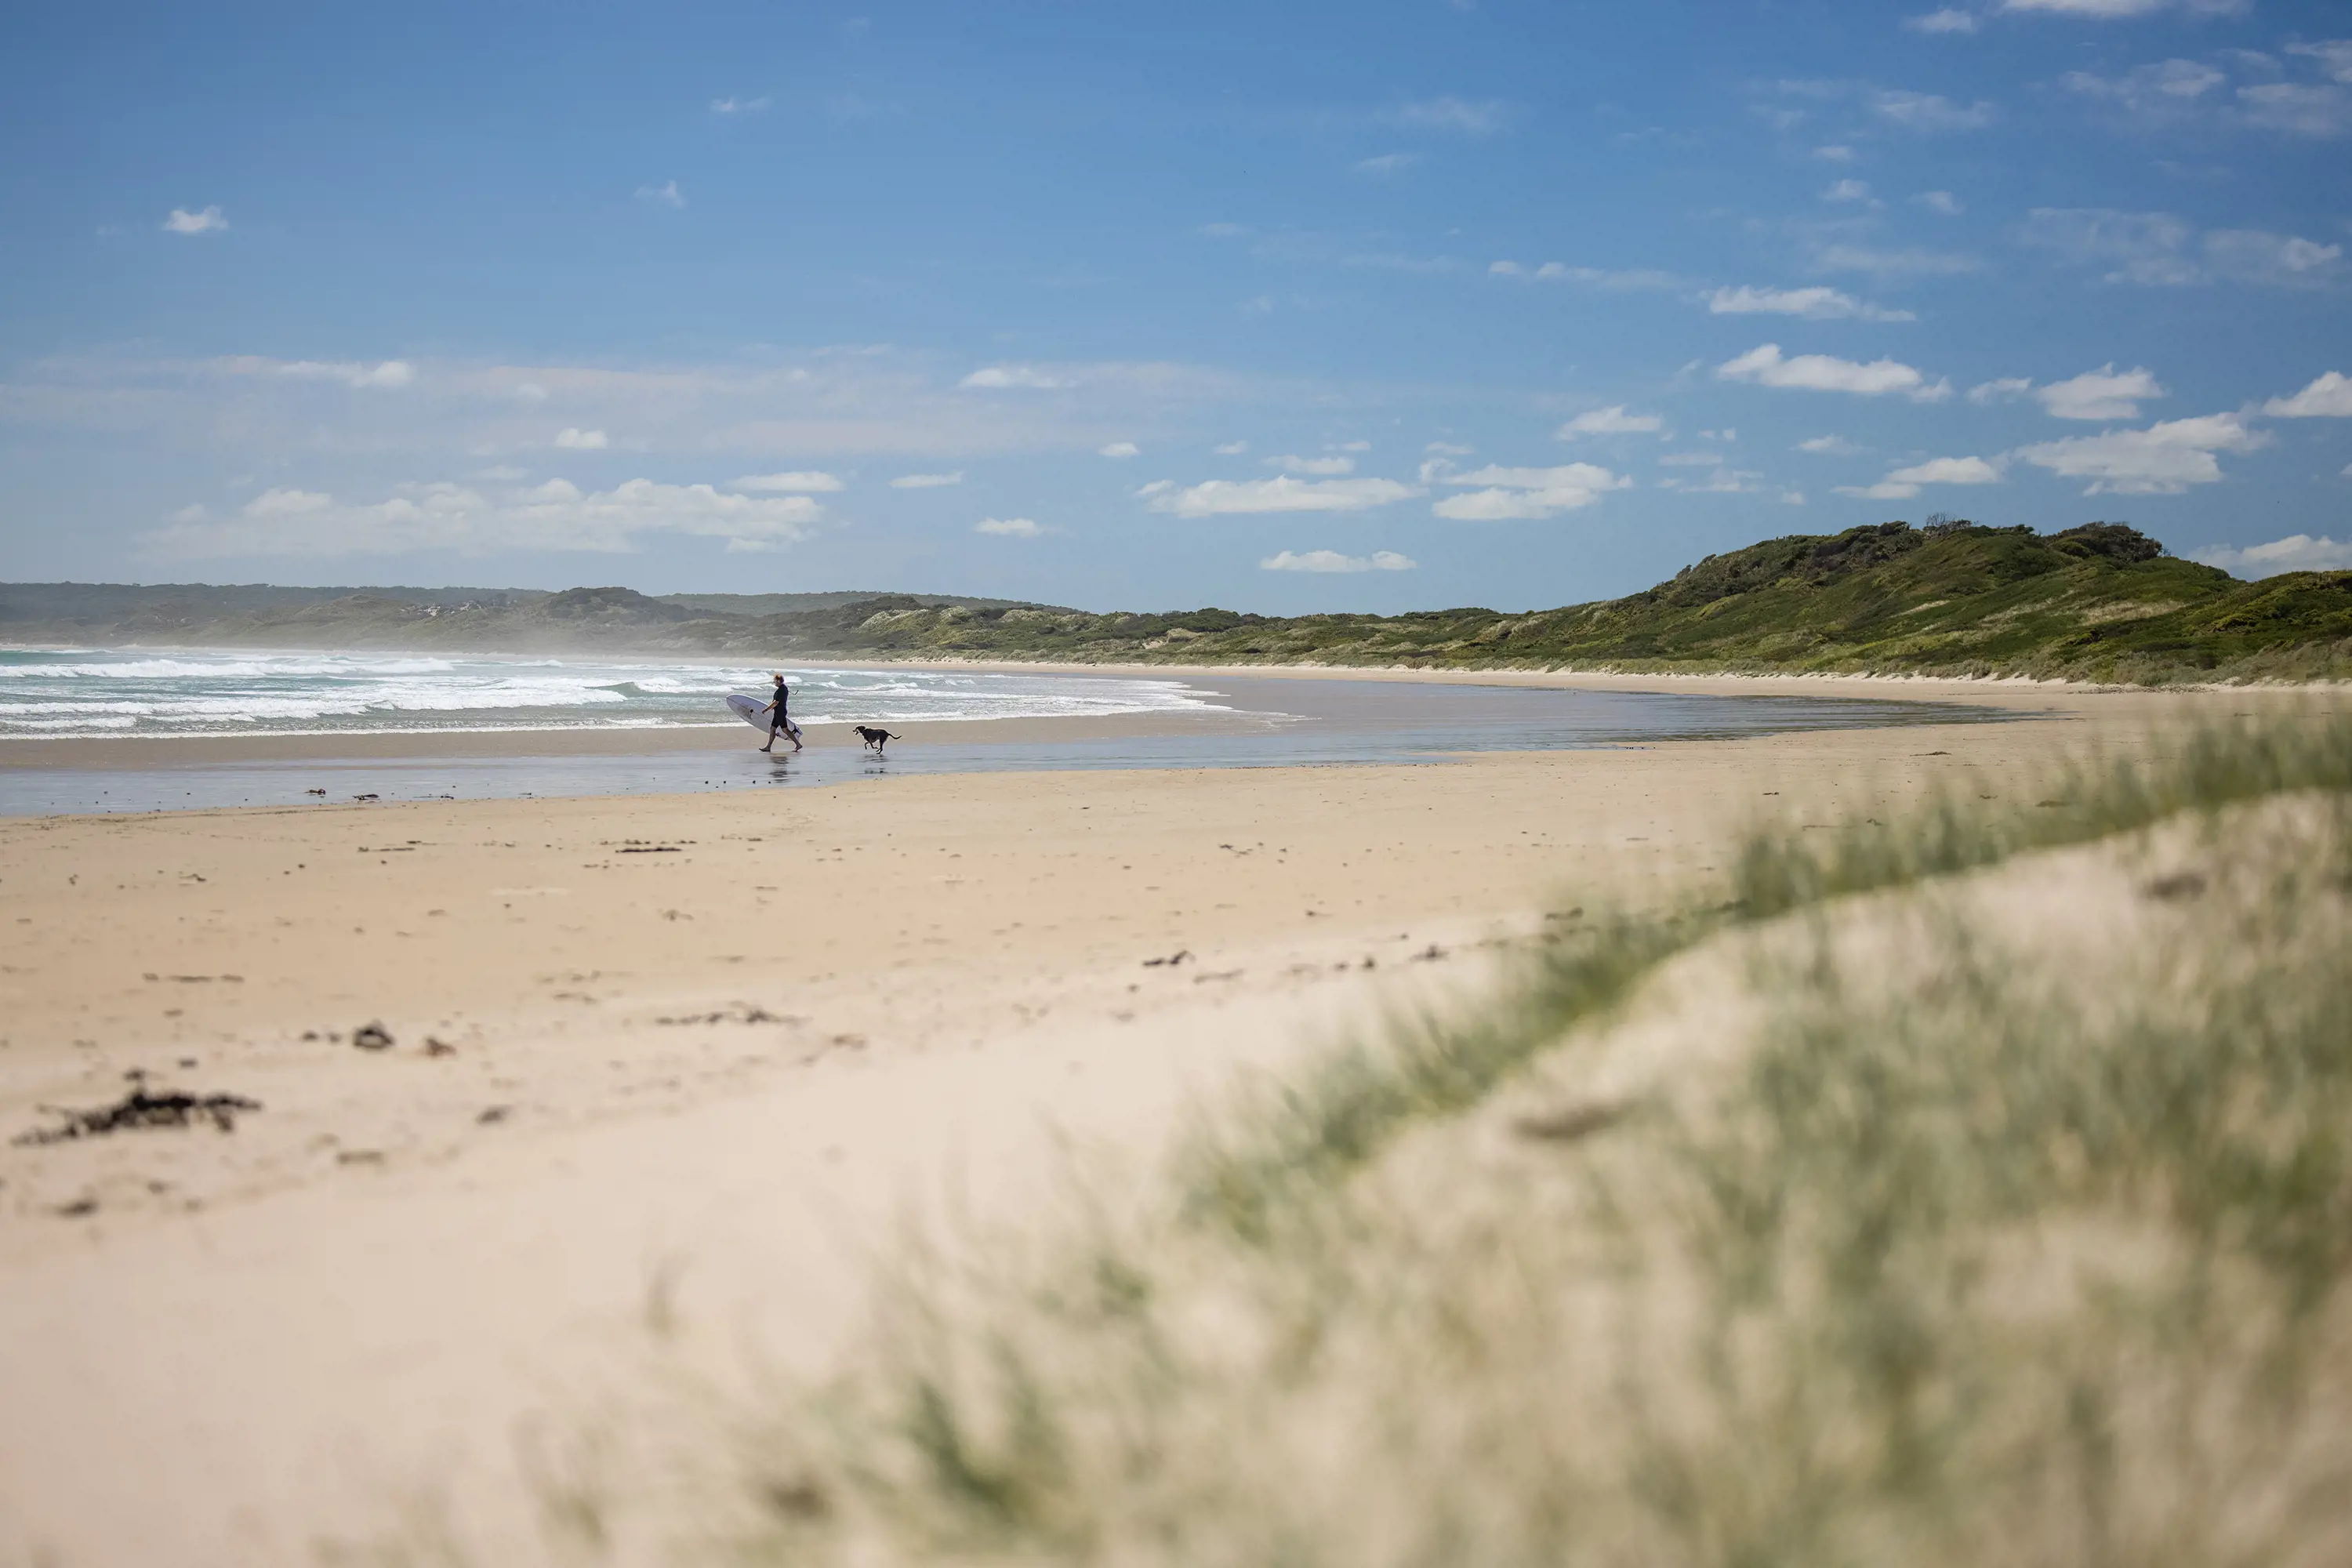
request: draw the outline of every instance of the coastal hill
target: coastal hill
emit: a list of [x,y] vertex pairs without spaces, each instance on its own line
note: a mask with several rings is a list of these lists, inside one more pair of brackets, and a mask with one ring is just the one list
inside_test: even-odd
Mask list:
[[2288,574],[2252,584],[2165,553],[2161,544],[2123,523],[2095,522],[2053,534],[1959,522],[1869,525],[1833,535],[1791,535],[1701,561],[1654,587],[1622,598],[1520,615],[1470,608],[1402,614],[1269,617],[1222,610],[1104,614],[1012,601],[895,594],[647,596],[621,587],[528,591],[0,585],[0,640],[497,651],[1040,660],[1089,663],[1260,664],[2019,675],[2132,682],[2352,678],[2352,572]]

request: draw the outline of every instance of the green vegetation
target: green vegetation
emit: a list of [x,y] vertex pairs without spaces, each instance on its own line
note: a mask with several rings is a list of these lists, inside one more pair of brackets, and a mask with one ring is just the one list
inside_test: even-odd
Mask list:
[[1212,664],[1318,664],[1457,668],[1600,668],[1647,671],[1816,671],[2054,677],[2151,683],[2186,679],[2315,679],[2352,675],[2352,573],[2294,574],[2245,584],[2215,569],[2165,556],[2157,542],[2122,525],[2096,523],[2049,536],[1958,522],[1919,530],[1894,522],[1832,536],[1791,536],[1701,562],[1658,586],[1622,599],[1517,616],[1470,608],[1384,616],[1333,615],[1279,619],[1209,610],[1156,616],[1031,610],[980,613],[891,609],[859,621],[798,635],[896,655]]
[[921,1254],[886,1294],[877,1334],[835,1387],[739,1436],[719,1466],[736,1491],[708,1515],[747,1561],[1238,1564],[2326,1563],[2352,1543],[2352,722],[2307,719],[2209,732],[2161,766],[2077,768],[2032,808],[1945,802],[1898,823],[1757,837],[1722,892],[1671,912],[1568,923],[1491,1005],[1455,1018],[1415,1019],[1204,1131],[1167,1188],[1128,1206],[1100,1194],[1062,1235],[982,1237],[971,1265]]
[[1515,616],[1474,608],[1402,614],[1268,617],[1213,608],[1161,614],[1099,613],[1003,601],[899,595],[677,595],[656,599],[617,587],[501,595],[471,590],[98,589],[55,584],[0,589],[0,637],[232,644],[680,653],[775,659],[805,657],[1282,666],[1286,665],[2028,676],[2132,683],[2352,678],[2352,573],[2294,573],[2252,584],[2163,554],[2161,545],[2123,524],[2098,522],[2045,536],[2023,528],[1890,522],[1829,536],[1792,535],[1702,561],[1664,584],[1624,598]]

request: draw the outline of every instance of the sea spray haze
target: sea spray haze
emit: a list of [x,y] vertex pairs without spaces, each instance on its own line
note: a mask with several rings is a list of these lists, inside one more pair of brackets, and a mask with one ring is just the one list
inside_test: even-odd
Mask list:
[[[731,723],[720,700],[729,691],[767,692],[769,668],[709,665],[306,652],[0,649],[0,735],[240,735],[667,727]],[[905,669],[867,671],[787,667],[796,716],[810,722],[951,722],[955,721],[1205,711],[1217,705],[1179,681]]]

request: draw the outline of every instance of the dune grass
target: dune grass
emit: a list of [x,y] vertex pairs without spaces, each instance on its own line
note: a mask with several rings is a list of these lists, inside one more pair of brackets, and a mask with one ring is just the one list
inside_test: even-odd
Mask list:
[[1463,1110],[1572,1029],[1603,1016],[1664,961],[1727,929],[1772,919],[1833,898],[1894,888],[1997,863],[2016,854],[2083,843],[2142,828],[2180,812],[2205,811],[2294,790],[2352,791],[2352,722],[2333,714],[2190,731],[2157,765],[2083,759],[2046,777],[2018,781],[2028,799],[1987,805],[1973,790],[1946,794],[1891,822],[1856,821],[1826,837],[1762,828],[1746,837],[1723,895],[1646,918],[1618,912],[1557,925],[1520,973],[1477,1013],[1398,1021],[1384,1039],[1341,1048],[1269,1097],[1234,1110],[1220,1131],[1195,1140],[1179,1158],[1189,1213],[1254,1238],[1266,1234],[1268,1205],[1356,1169],[1414,1121]]
[[[924,1253],[883,1297],[874,1339],[837,1384],[734,1452],[742,1478],[727,1545],[749,1560],[1246,1563],[2325,1563],[2352,1549],[2352,725],[2310,718],[2200,732],[2147,766],[2083,764],[2019,801],[1946,800],[1888,826],[1754,837],[1721,896],[1665,915],[1573,921],[1482,1009],[1406,1022],[1207,1130],[1178,1159],[1171,1192],[961,1254]],[[1671,1074],[1635,1104],[1578,1107],[1579,1064],[1664,964],[1704,946],[1736,971],[1762,1019],[1726,1066]],[[2064,942],[2018,934],[2006,860],[2069,846],[2099,894]],[[1566,1112],[1509,1120],[1495,1104],[1531,1062]]]

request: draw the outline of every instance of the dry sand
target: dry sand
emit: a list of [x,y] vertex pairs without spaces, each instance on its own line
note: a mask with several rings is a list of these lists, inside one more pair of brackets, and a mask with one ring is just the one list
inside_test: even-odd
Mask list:
[[[722,1378],[764,1360],[813,1368],[856,1320],[866,1266],[910,1212],[1004,1213],[1052,1191],[1063,1136],[1141,1162],[1237,1071],[1277,1068],[1340,1029],[1476,973],[1480,943],[1521,927],[1549,900],[1653,896],[1708,870],[1738,828],[1768,814],[1817,820],[1873,810],[1978,770],[1997,782],[2068,749],[2159,747],[2168,721],[2345,695],[2101,693],[2070,689],[1865,683],[1860,692],[2057,708],[2059,722],[1832,732],[1601,752],[1485,755],[1445,766],[927,776],[771,794],[445,803],[0,822],[0,1133],[54,1124],[41,1106],[96,1107],[147,1082],[259,1100],[229,1131],[163,1130],[0,1150],[0,1563],[264,1565],[311,1562],[320,1541],[362,1537],[417,1500],[441,1500],[504,1562],[530,1537],[514,1481],[518,1436],[593,1403],[661,1324]],[[353,1030],[380,1019],[394,1046],[358,1049]],[[1787,691],[1788,683],[1711,682],[1708,689]]]

